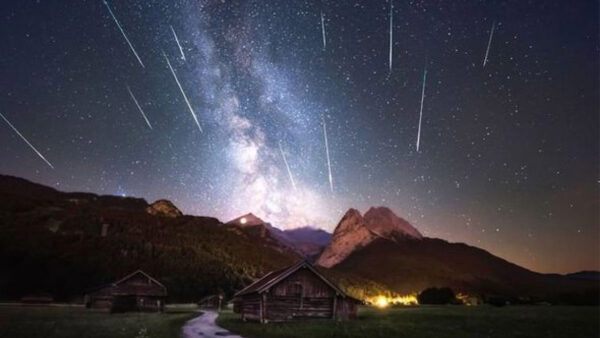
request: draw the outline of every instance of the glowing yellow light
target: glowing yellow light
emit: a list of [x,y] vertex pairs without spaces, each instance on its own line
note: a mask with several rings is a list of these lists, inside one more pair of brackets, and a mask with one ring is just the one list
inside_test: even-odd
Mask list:
[[375,305],[380,308],[386,308],[389,304],[389,303],[386,297],[382,296],[378,296],[375,302]]
[[380,295],[375,297],[367,298],[366,302],[380,308],[384,308],[388,307],[392,305],[396,305],[411,306],[418,305],[418,301],[415,295],[393,296],[388,296]]
[[243,216],[240,220],[241,225],[242,224],[246,224],[247,223],[247,219],[244,217]]
[[406,295],[404,296],[398,296],[391,299],[390,302],[394,304],[405,305],[405,306],[414,305],[418,305],[418,300],[415,295]]

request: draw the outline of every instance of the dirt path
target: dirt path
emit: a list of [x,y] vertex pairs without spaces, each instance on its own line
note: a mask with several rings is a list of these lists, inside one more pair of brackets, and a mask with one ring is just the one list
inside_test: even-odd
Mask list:
[[183,327],[181,337],[184,338],[200,338],[198,337],[211,338],[223,337],[234,338],[242,338],[242,337],[234,334],[216,325],[217,312],[208,310],[203,310],[203,314],[188,321]]

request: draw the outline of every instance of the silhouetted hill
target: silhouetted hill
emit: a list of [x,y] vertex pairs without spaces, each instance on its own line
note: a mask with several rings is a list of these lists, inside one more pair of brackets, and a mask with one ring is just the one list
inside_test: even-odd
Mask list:
[[572,279],[579,280],[583,280],[600,281],[600,271],[578,271],[580,272],[570,273],[565,275],[567,278]]
[[[224,225],[215,218],[172,215],[166,218],[162,214],[152,215],[146,210],[149,206],[145,200],[137,198],[106,196],[84,193],[65,193],[15,177],[0,176],[0,276],[0,298],[13,299],[29,294],[52,294],[59,300],[80,296],[85,289],[109,282],[134,270],[140,268],[157,278],[167,286],[171,300],[192,301],[209,294],[219,292],[232,293],[268,271],[290,264],[298,259],[297,255],[274,241],[267,241],[256,233],[240,231],[237,227]],[[163,200],[162,205],[169,205]]]

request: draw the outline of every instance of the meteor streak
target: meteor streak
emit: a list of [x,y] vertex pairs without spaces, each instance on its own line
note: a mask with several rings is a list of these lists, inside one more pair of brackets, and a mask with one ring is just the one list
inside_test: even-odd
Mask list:
[[326,156],[327,160],[328,172],[328,176],[330,187],[332,193],[334,192],[333,187],[333,180],[331,167],[329,151],[328,141],[326,125],[325,119],[323,117],[323,128],[325,144]]
[[0,116],[13,130],[40,158],[49,166],[54,170],[54,166],[36,149],[11,123],[4,115],[0,113]]
[[321,12],[321,24],[322,32],[323,48],[326,49],[326,33],[325,26],[324,15],[322,11]]
[[106,6],[109,12],[116,24],[123,36],[130,48],[142,67],[145,68],[145,67],[141,59],[137,53],[134,47],[128,38],[124,30],[114,14],[106,0],[103,0],[103,2]]
[[392,0],[390,0],[390,5],[389,26],[389,73],[391,74],[392,70],[393,50],[393,4]]
[[150,129],[153,129],[148,119],[143,110],[138,102],[136,98],[132,92],[129,86],[127,86],[127,89],[130,95],[134,102],[144,119]]
[[286,167],[290,181],[294,190],[296,190],[296,185],[292,175],[292,173],[288,163],[284,152],[282,146],[281,142],[279,142],[279,146],[280,152]]
[[420,114],[419,119],[418,132],[416,144],[416,148],[417,152],[419,151],[420,139],[421,132],[422,118],[423,109],[425,93],[426,78],[427,74],[427,70],[425,67],[424,71],[422,88],[422,92],[420,108]]
[[197,117],[185,93],[172,66],[167,56],[163,50],[163,55],[178,86],[186,103],[193,118],[201,133],[203,131],[200,125]]
[[172,26],[170,26],[172,32],[174,36],[176,42],[179,48],[181,55],[182,58],[185,62],[186,60],[186,58],[184,52],[177,35]]
[[494,32],[495,28],[495,20],[492,24],[492,28],[491,29],[488,43],[485,55],[483,62],[483,66],[484,68],[488,60],[488,57]]

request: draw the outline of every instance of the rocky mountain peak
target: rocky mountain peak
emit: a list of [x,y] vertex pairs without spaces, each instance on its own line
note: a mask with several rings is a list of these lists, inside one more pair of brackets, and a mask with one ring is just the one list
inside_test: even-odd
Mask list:
[[364,221],[362,216],[358,210],[350,208],[344,215],[336,227],[333,235],[339,235],[342,233],[351,232],[356,230],[364,226]]
[[284,248],[292,251],[296,251],[295,246],[285,232],[258,217],[252,213],[248,213],[238,217],[224,224],[238,227],[247,232],[257,234],[261,237],[273,242],[280,246],[280,250]]
[[355,250],[368,244],[376,237],[365,225],[364,219],[358,210],[350,208],[344,215],[338,224],[335,229],[330,243],[325,248],[317,260],[316,264],[326,267],[331,267],[339,263],[343,260]]
[[226,223],[227,224],[237,225],[242,226],[249,226],[266,225],[266,222],[265,222],[260,218],[256,216],[252,213],[248,213],[232,220]]
[[331,242],[326,246],[316,263],[325,267],[331,267],[341,262],[353,252],[367,245],[377,238],[384,238],[395,242],[399,238],[422,239],[422,235],[404,219],[397,217],[388,207],[376,207],[368,210],[364,217],[355,209],[349,209],[344,215],[338,224],[333,234]]
[[162,199],[156,201],[150,205],[146,208],[146,212],[152,215],[162,216],[169,217],[173,218],[178,217],[183,215],[181,211],[169,200]]
[[419,239],[423,238],[422,234],[407,221],[397,216],[393,211],[386,207],[371,207],[364,216],[365,225],[374,233],[381,237],[388,238],[391,236],[404,236]]

